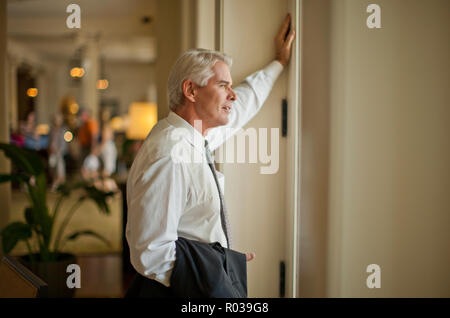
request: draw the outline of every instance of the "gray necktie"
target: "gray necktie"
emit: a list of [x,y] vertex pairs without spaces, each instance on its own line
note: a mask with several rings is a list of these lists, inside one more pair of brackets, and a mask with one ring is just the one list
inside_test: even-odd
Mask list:
[[231,248],[232,241],[231,234],[230,225],[223,195],[219,184],[213,159],[210,150],[208,146],[208,143],[205,139],[205,149],[207,161],[210,168],[212,172],[218,189],[220,200],[220,205],[221,221],[222,227],[226,237],[228,245],[228,248]]

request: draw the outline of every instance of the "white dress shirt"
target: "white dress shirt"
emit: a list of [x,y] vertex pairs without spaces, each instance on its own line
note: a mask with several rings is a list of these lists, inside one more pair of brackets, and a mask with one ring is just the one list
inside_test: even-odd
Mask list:
[[[210,243],[219,242],[222,246],[227,247],[227,241],[221,225],[219,193],[212,173],[205,158],[204,139],[201,133],[174,112],[170,112],[168,116],[157,123],[147,137],[137,155],[130,170],[127,182],[127,198],[128,212],[126,230],[126,236],[130,249],[130,260],[137,272],[144,276],[158,281],[166,286],[170,286],[170,277],[176,256],[176,241],[179,236],[189,239]],[[206,137],[212,152],[242,127],[259,111],[270,92],[274,83],[284,68],[279,62],[273,61],[265,68],[252,74],[234,89],[237,96],[232,108],[227,125],[211,129]],[[220,186],[223,193],[224,185],[224,175],[217,171]]]

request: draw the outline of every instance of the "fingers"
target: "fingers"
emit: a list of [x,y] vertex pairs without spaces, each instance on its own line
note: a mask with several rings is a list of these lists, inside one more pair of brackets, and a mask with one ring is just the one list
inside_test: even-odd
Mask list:
[[283,23],[279,32],[278,35],[279,38],[283,38],[284,40],[284,37],[289,27],[290,23],[290,14],[288,13],[285,18],[284,23]]
[[251,252],[252,253],[246,253],[246,261],[248,262],[254,259],[255,257],[255,253]]
[[287,49],[290,50],[294,39],[295,37],[295,31],[296,30],[292,29],[289,34],[287,39],[285,43]]
[[290,28],[291,24],[291,17],[289,13],[288,13],[285,18],[284,22],[281,27],[280,30],[275,39],[276,53],[276,60],[280,62],[284,66],[286,66],[290,59],[291,51],[292,44],[295,38],[295,32],[294,28]]

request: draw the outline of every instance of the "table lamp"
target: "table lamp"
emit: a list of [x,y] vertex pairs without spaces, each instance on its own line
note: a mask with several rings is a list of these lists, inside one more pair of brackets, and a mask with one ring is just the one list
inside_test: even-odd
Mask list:
[[128,118],[129,122],[128,127],[126,131],[126,135],[128,139],[141,140],[145,139],[148,134],[153,127],[157,122],[157,106],[155,103],[143,102],[133,102],[129,108]]

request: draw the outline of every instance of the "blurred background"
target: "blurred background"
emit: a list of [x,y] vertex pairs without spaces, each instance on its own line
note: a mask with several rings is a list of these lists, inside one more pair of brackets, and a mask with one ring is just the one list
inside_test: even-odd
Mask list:
[[[6,33],[5,91],[3,95],[6,100],[7,127],[10,144],[38,152],[45,164],[48,183],[48,205],[53,206],[58,196],[57,191],[58,185],[79,180],[92,180],[103,190],[118,193],[109,201],[111,215],[94,212],[96,206],[88,202],[82,205],[68,225],[67,232],[90,227],[109,241],[109,245],[93,237],[86,236],[67,243],[63,250],[76,254],[83,270],[83,288],[76,292],[78,297],[120,297],[126,288],[133,271],[127,259],[127,247],[123,235],[126,217],[125,186],[128,170],[143,140],[159,118],[167,116],[168,110],[165,94],[168,69],[182,50],[194,46],[193,35],[189,34],[189,43],[181,34],[194,30],[193,21],[187,20],[197,7],[197,1],[117,0],[109,1],[78,1],[80,28],[69,28],[75,11],[68,9],[71,1],[45,0],[2,0],[4,15],[2,28]],[[10,214],[3,219],[10,222],[24,220],[23,210],[27,205],[26,188],[12,182],[9,203]],[[13,256],[27,253],[26,243],[20,241],[12,252]],[[73,193],[62,213],[67,213],[71,203],[76,203],[77,197]],[[208,6],[214,16],[214,3]],[[164,53],[158,53],[158,42]],[[159,33],[156,26],[160,22]]]

